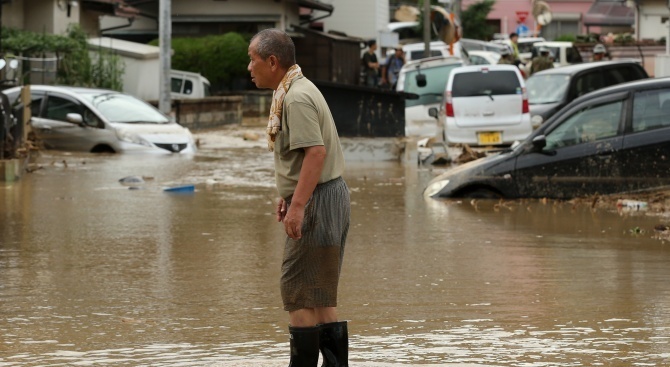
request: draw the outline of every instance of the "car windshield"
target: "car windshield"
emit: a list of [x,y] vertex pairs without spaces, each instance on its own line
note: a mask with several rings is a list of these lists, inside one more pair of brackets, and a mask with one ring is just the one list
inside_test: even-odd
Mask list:
[[557,74],[543,75],[532,75],[526,82],[529,104],[543,104],[556,103],[562,101],[566,95],[569,84],[570,78],[568,75]]
[[454,75],[452,90],[452,97],[466,97],[487,95],[491,96],[496,95],[500,95],[521,94],[521,86],[517,75],[514,71],[506,70],[481,72],[479,71],[458,73]]
[[403,91],[407,93],[413,93],[419,95],[419,99],[406,99],[406,107],[436,103],[442,102],[441,101],[447,81],[452,70],[463,65],[460,63],[453,63],[455,64],[443,65],[436,67],[421,69],[420,73],[426,76],[426,84],[423,88],[417,85],[416,77],[418,74],[417,70],[408,71],[405,76]]
[[169,119],[153,107],[142,101],[132,96],[120,93],[112,92],[107,93],[88,93],[82,94],[82,97],[94,106],[98,112],[111,122],[122,123],[151,123],[162,124],[169,123]]

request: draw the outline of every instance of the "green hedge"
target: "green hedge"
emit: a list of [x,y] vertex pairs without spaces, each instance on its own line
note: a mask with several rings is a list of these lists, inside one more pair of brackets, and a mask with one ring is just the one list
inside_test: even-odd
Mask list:
[[[117,90],[122,90],[123,65],[119,57],[108,52],[100,51],[93,61],[89,55],[89,46],[87,42],[87,35],[78,24],[71,24],[65,35],[59,35],[34,32],[2,27],[2,45],[5,56],[16,56],[42,58],[47,56],[54,55],[58,58],[57,69],[57,83],[65,85],[106,88]],[[25,77],[21,84],[30,83],[29,74],[24,70]]]
[[[213,35],[197,38],[172,38],[172,45],[173,52],[171,63],[173,69],[195,72],[200,73],[210,81],[214,92],[233,90],[235,81],[248,76],[247,66],[249,61],[247,53],[249,43],[241,34],[231,32],[220,35]],[[153,40],[150,44],[159,45],[159,40]]]

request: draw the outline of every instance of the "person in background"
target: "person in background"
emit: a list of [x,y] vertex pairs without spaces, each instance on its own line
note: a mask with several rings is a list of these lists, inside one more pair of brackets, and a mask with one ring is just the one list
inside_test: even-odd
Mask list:
[[512,55],[512,51],[507,47],[503,48],[500,53],[501,56],[498,62],[498,64],[507,64],[514,65],[515,63]]
[[395,47],[395,53],[389,56],[385,64],[382,68],[382,85],[387,85],[390,89],[395,90],[399,73],[401,69],[405,62],[404,59],[404,53],[401,46],[399,45]]
[[348,334],[346,321],[338,321],[336,310],[338,287],[346,239],[350,223],[350,201],[349,190],[342,176],[345,166],[344,157],[334,120],[325,98],[316,86],[303,75],[295,60],[295,44],[284,31],[277,29],[266,29],[253,36],[247,50],[250,60],[247,68],[255,85],[259,88],[274,90],[267,130],[268,149],[273,152],[276,185],[280,198],[275,210],[277,220],[282,223],[286,234],[281,270],[280,287],[284,310],[288,311],[290,340],[290,367],[316,367],[321,351],[325,366],[348,367]]
[[534,58],[531,62],[531,66],[530,73],[532,75],[540,71],[553,68],[554,67],[553,62],[550,55],[551,54],[549,49],[543,46],[539,50],[539,55]]
[[376,41],[371,39],[368,43],[368,49],[362,57],[362,65],[365,85],[372,87],[378,87],[378,82],[379,64],[375,52],[377,48]]
[[606,61],[607,51],[604,45],[600,44],[598,44],[594,46],[593,51],[593,61]]
[[513,63],[518,66],[521,62],[519,54],[518,43],[518,37],[519,37],[517,33],[510,33],[509,38],[511,43],[512,55]]

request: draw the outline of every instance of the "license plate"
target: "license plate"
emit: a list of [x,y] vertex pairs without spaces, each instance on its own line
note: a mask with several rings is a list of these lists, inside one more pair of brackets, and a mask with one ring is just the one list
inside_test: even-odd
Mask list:
[[501,144],[502,142],[501,133],[499,132],[481,132],[479,133],[478,134],[478,139],[479,145],[492,145]]

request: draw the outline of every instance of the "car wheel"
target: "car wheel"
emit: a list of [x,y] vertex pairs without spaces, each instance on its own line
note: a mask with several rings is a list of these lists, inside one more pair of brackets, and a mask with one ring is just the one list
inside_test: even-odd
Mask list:
[[490,199],[498,199],[502,198],[502,195],[492,190],[481,188],[477,189],[476,189],[466,192],[463,196],[467,198]]

